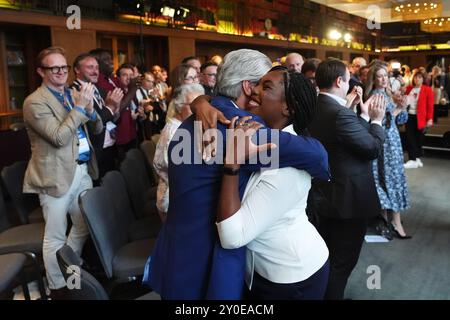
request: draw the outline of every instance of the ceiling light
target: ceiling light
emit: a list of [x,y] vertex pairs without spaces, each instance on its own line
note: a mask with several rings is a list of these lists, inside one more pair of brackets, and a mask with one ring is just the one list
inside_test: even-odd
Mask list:
[[429,19],[423,20],[421,23],[421,30],[425,32],[450,32],[450,17],[441,17],[438,19],[439,18]]
[[391,14],[392,18],[400,18],[404,21],[413,20],[420,20],[439,17],[442,15],[442,9],[443,5],[441,0],[435,0],[430,2],[426,2],[418,0],[405,0],[402,4],[398,5],[393,5],[391,10]]

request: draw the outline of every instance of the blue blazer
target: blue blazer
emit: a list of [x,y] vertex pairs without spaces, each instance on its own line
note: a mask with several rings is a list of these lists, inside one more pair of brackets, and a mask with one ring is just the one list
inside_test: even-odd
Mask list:
[[[244,287],[245,265],[245,247],[231,250],[223,249],[220,245],[215,224],[222,177],[222,164],[206,164],[197,152],[193,137],[195,116],[186,119],[175,134],[169,146],[169,205],[167,219],[160,231],[153,251],[147,265],[144,281],[164,299],[241,299]],[[279,131],[278,149],[281,167],[295,167],[309,172],[313,177],[325,180],[330,179],[327,154],[321,143],[312,138],[292,135],[288,133]],[[212,105],[221,111],[229,119],[235,116],[243,117],[251,115],[255,121],[263,122],[260,118],[236,107],[228,98],[219,96],[212,99]],[[246,164],[241,166],[240,181],[240,191],[241,199],[252,172],[259,170],[264,165],[258,164]],[[216,159],[223,159],[226,143],[225,126],[219,124],[218,128],[223,135],[223,144],[219,138]],[[267,134],[271,142],[270,129],[263,127],[257,134]],[[176,159],[181,157],[186,160],[182,164]]]

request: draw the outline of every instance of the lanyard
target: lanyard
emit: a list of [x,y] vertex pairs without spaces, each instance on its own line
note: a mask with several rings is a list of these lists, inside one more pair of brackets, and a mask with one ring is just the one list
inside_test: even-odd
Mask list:
[[71,111],[73,108],[73,107],[68,98],[67,99],[65,92],[64,95],[64,106],[67,106]]
[[114,88],[117,88],[117,86],[108,76],[108,81],[112,86],[113,84]]

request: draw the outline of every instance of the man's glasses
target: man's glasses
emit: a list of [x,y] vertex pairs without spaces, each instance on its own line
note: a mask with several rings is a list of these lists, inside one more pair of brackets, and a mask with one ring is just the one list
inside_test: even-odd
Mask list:
[[215,77],[218,75],[215,73],[205,73],[207,74],[203,74],[209,77]]
[[71,67],[71,66],[66,65],[64,66],[51,66],[53,67],[42,66],[39,68],[46,70],[50,70],[52,74],[59,74],[62,69],[63,73],[68,73],[70,71]]

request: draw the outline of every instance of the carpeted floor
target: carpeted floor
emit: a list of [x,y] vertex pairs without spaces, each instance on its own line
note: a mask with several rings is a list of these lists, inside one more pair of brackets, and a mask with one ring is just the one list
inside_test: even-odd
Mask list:
[[[406,232],[414,237],[408,241],[395,238],[388,243],[364,243],[359,261],[348,282],[346,293],[347,298],[358,300],[362,299],[377,300],[384,299],[388,300],[397,299],[445,299],[450,300],[450,157],[446,155],[422,157],[424,168],[407,170],[407,176],[412,206],[404,215],[402,219]],[[375,284],[373,274],[368,267],[372,265],[378,266],[380,271],[380,288],[368,289],[367,283],[369,278],[369,284]]]

